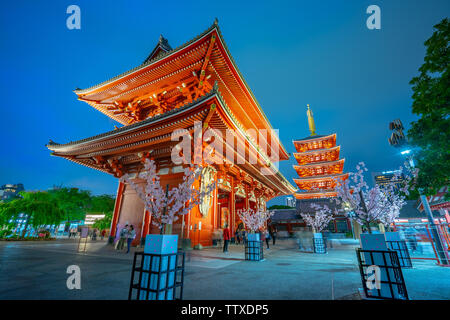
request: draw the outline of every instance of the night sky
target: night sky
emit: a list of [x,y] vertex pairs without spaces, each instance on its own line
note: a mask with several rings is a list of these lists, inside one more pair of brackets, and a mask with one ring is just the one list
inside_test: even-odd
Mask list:
[[[73,89],[90,87],[141,64],[157,43],[161,33],[174,48],[192,39],[210,26],[216,16],[226,42],[238,66],[274,128],[279,128],[282,142],[289,152],[294,152],[292,140],[309,136],[306,114],[306,103],[310,104],[314,114],[318,134],[336,133],[342,156],[346,158],[345,171],[353,170],[358,161],[365,161],[370,171],[383,171],[397,168],[403,162],[398,150],[389,146],[387,140],[389,136],[388,123],[399,117],[407,127],[416,118],[411,112],[411,89],[409,82],[422,63],[425,52],[423,42],[432,35],[432,27],[450,14],[450,1],[274,1],[143,1],[139,4],[129,1],[10,1],[3,3],[0,15],[1,33],[0,52],[2,115],[0,119],[2,143],[0,158],[0,184],[22,182],[27,190],[44,190],[56,185],[72,186],[90,190],[95,194],[115,194],[118,181],[109,175],[51,156],[45,145],[49,140],[64,143],[112,130],[117,123],[76,98]],[[376,3],[381,9],[381,30],[369,30],[366,26],[366,7]],[[76,3],[81,9],[81,30],[70,30],[66,27],[67,7]],[[292,165],[296,162],[293,158],[280,165],[281,172],[291,181],[296,175]]]

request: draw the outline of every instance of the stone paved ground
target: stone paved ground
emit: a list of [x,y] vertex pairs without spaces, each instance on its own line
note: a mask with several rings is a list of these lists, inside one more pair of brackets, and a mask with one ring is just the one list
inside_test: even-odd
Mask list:
[[[231,245],[229,253],[225,254],[218,248],[209,248],[199,251],[189,251],[186,258],[184,299],[202,300],[213,299],[239,300],[254,299],[359,299],[358,290],[361,284],[355,253],[353,245],[335,246],[327,255],[322,255],[298,252],[294,242],[290,240],[282,240],[265,252],[265,260],[261,262],[244,261],[244,246]],[[91,242],[87,244],[86,253],[77,251],[78,240],[58,240],[46,242],[0,242],[0,299],[127,299],[132,261],[132,255],[116,251],[104,241]],[[415,268],[403,270],[408,290],[411,299],[450,299],[450,268],[439,267],[428,261],[414,261]],[[80,267],[82,275],[81,290],[68,290],[66,286],[67,276],[66,267],[74,264]]]

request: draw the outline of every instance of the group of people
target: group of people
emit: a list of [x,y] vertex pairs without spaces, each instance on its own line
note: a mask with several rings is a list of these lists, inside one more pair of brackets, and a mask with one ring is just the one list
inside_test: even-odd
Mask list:
[[[276,241],[276,236],[277,230],[275,225],[271,225],[267,228],[261,228],[258,232],[260,235],[260,240],[264,242],[265,241],[268,249],[270,249],[269,244],[271,238],[274,246]],[[247,232],[244,228],[243,225],[239,225],[235,233],[235,243],[240,244],[241,242],[245,244],[247,240]],[[229,243],[231,240],[231,233],[227,223],[225,224],[223,231],[223,239],[224,241],[223,252],[228,252]]]
[[238,244],[245,243],[247,238],[247,233],[245,229],[240,225],[236,231],[235,232],[235,243]]
[[[79,231],[78,228],[70,228],[68,234],[68,238],[74,237],[74,238],[78,235]],[[91,240],[97,240],[98,232],[97,228],[89,231],[89,235],[91,238]],[[104,229],[100,232],[100,236],[101,240],[103,240],[106,234],[106,229]]]
[[72,237],[76,237],[77,233],[78,233],[78,229],[76,228],[70,228],[68,232],[68,238]]
[[269,244],[269,243],[272,238],[273,244],[274,246],[276,242],[276,235],[277,231],[275,226],[270,226],[266,229],[262,228],[259,230],[260,236],[260,240],[264,242],[265,240],[267,247],[267,249],[270,249]]
[[[91,239],[93,240],[97,240],[98,230],[96,229],[94,229],[91,235]],[[106,234],[106,230],[104,229],[100,232],[100,236],[101,240],[103,240]]]
[[133,225],[129,225],[127,224],[121,230],[119,235],[119,239],[116,243],[116,247],[115,248],[120,251],[123,250],[125,242],[127,243],[127,249],[126,253],[129,253],[132,241],[136,238],[136,232]]

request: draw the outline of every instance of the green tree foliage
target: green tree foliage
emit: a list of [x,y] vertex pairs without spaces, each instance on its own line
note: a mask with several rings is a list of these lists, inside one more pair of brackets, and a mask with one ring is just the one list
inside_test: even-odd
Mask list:
[[96,221],[92,226],[94,228],[96,228],[100,230],[107,229],[109,229],[111,225],[112,218],[112,214],[105,214],[105,217],[101,219]]
[[81,190],[77,188],[56,187],[48,192],[57,203],[60,209],[64,211],[65,215],[65,220],[84,220],[86,212],[91,206],[91,192],[86,190]]
[[97,228],[109,228],[111,222],[115,201],[114,196],[107,195],[91,196],[90,191],[80,190],[76,188],[57,187],[47,192],[21,192],[19,197],[8,202],[0,202],[0,226],[4,226],[8,224],[11,219],[16,220],[20,213],[28,214],[28,220],[23,234],[25,234],[29,225],[34,226],[58,224],[65,220],[84,220],[87,212],[101,212],[105,214],[105,218],[100,221]]
[[409,143],[417,148],[415,155],[416,165],[419,170],[419,175],[417,181],[417,187],[422,188],[424,193],[428,195],[435,194],[437,190],[443,186],[449,185],[450,176],[450,121],[449,117],[450,107],[450,75],[449,71],[450,55],[449,45],[450,35],[450,28],[449,19],[447,18],[434,26],[435,30],[432,36],[424,43],[427,49],[423,64],[419,69],[419,76],[413,78],[410,83],[413,90],[413,97],[412,111],[421,117],[416,121],[412,122],[408,135]]
[[273,205],[269,207],[268,210],[281,209],[290,209],[294,208],[289,206],[283,205]]
[[60,222],[64,216],[64,212],[60,208],[55,200],[49,192],[20,192],[21,198],[14,199],[10,202],[0,204],[0,213],[2,225],[6,224],[11,219],[18,219],[19,214],[23,213],[27,215],[26,223],[22,233],[22,237],[24,236],[29,226],[37,227],[41,225],[55,224]]
[[111,226],[112,217],[115,203],[115,197],[108,195],[101,195],[92,197],[91,206],[90,212],[101,212],[105,214],[104,218],[96,221],[93,225],[93,228],[96,228],[100,230],[107,229]]
[[89,210],[91,212],[101,212],[106,214],[109,213],[113,214],[112,213],[114,209],[115,201],[115,197],[110,195],[102,195],[98,196],[93,196],[91,199]]

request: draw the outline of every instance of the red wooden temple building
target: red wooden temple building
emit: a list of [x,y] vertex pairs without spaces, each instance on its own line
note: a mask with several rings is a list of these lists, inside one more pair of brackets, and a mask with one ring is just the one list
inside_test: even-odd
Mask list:
[[[213,233],[223,228],[224,223],[228,223],[233,234],[239,222],[237,209],[265,207],[265,203],[275,196],[292,194],[296,190],[278,170],[274,163],[277,152],[279,160],[286,160],[290,157],[276,135],[255,139],[247,133],[249,129],[272,129],[271,125],[237,67],[224,41],[216,20],[213,25],[200,35],[175,49],[161,36],[157,45],[143,63],[135,68],[90,88],[74,90],[78,98],[124,126],[95,136],[64,144],[59,144],[51,141],[47,146],[54,156],[62,157],[78,164],[119,177],[126,173],[134,174],[136,183],[144,183],[138,176],[146,157],[156,161],[162,185],[177,186],[182,180],[183,165],[177,165],[171,159],[173,148],[179,142],[171,140],[171,133],[178,129],[185,129],[192,133],[197,123],[201,123],[202,129],[212,128],[224,132],[231,129],[234,133],[233,141],[223,140],[223,151],[231,148],[233,160],[239,155],[236,146],[240,143],[245,146],[246,161],[224,161],[204,166],[205,172],[194,187],[199,187],[207,179],[217,181],[217,187],[207,202],[207,206],[198,206],[173,225],[168,232],[178,234],[184,239],[190,239],[192,246],[199,243],[204,246],[211,245]],[[118,237],[118,231],[126,224],[133,224],[137,232],[135,244],[148,233],[159,233],[158,228],[151,224],[151,216],[145,213],[143,203],[131,186],[119,182],[111,230],[111,237]],[[262,174],[262,169],[269,170],[272,174]],[[257,162],[248,161],[252,156]]]

